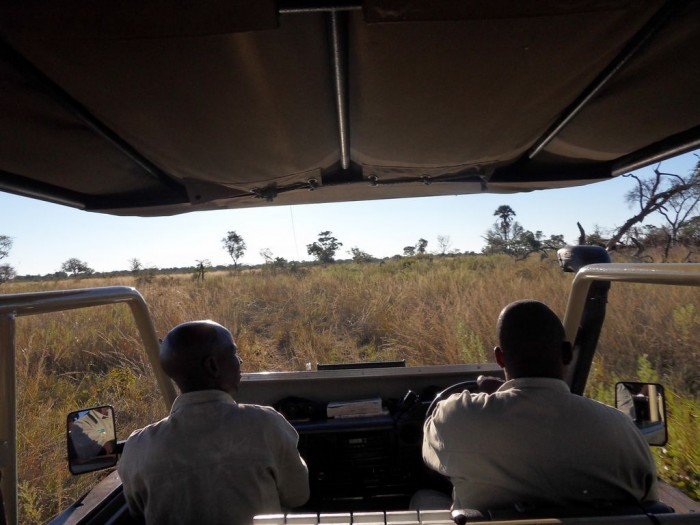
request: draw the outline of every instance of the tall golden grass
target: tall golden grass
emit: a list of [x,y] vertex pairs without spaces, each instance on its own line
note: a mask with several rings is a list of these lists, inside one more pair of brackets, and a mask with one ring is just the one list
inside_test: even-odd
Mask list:
[[[159,336],[178,323],[194,319],[211,318],[231,328],[248,371],[305,369],[305,363],[405,359],[409,365],[457,363],[491,361],[495,321],[501,308],[512,300],[527,298],[542,300],[563,316],[572,276],[561,272],[554,261],[534,259],[516,262],[505,256],[462,256],[390,260],[383,263],[356,264],[348,263],[302,269],[292,273],[252,270],[231,274],[225,272],[208,274],[203,282],[195,282],[188,276],[158,276],[151,282],[138,283],[134,277],[3,284],[2,293],[114,285],[136,285],[148,303]],[[20,518],[23,523],[43,523],[92,486],[100,474],[72,477],[65,464],[65,414],[74,409],[101,404],[114,404],[119,435],[122,440],[134,429],[163,417],[167,412],[159,394],[128,309],[121,305],[20,318],[17,327],[18,426]],[[700,500],[698,401],[700,397],[700,356],[694,344],[700,339],[700,295],[697,288],[614,284],[610,293],[607,317],[589,382],[588,395],[611,403],[616,379],[660,380],[667,388],[670,423],[670,444],[656,451],[660,475]]]

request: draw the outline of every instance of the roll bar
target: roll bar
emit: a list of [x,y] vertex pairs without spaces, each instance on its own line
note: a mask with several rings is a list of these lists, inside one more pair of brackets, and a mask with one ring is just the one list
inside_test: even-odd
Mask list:
[[[595,282],[626,282],[665,285],[700,286],[700,264],[694,263],[605,263],[587,265],[580,269],[574,277],[563,322],[567,341],[576,341],[579,334],[579,330],[590,287]],[[567,370],[565,380],[571,387],[572,392],[582,394],[588,374],[593,356],[575,353],[572,361]]]
[[112,304],[125,303],[129,306],[157,380],[167,409],[169,410],[176,396],[174,386],[158,365],[158,358],[160,346],[146,302],[138,291],[131,287],[116,286],[110,287],[0,295],[0,466],[1,472],[0,489],[4,500],[7,523],[12,524],[17,523],[16,397],[15,344],[15,324],[18,317]]

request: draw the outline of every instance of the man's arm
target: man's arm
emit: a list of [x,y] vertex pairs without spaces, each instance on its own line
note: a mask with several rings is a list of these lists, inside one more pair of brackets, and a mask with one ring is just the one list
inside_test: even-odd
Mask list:
[[280,429],[279,466],[276,475],[280,503],[285,507],[296,507],[302,505],[308,501],[310,494],[308,475],[308,468],[298,452],[298,435],[296,431],[280,414],[278,422]]
[[444,401],[438,403],[433,412],[426,420],[424,424],[422,451],[423,460],[428,467],[446,476],[446,468],[442,457],[444,450],[444,441],[441,430],[443,424],[442,419],[442,407]]
[[140,493],[143,489],[140,484],[135,474],[136,473],[135,464],[139,461],[134,456],[134,452],[129,450],[129,442],[128,439],[118,465],[118,473],[122,482],[123,490],[128,507],[131,515],[137,523],[145,523],[144,512],[145,506]]

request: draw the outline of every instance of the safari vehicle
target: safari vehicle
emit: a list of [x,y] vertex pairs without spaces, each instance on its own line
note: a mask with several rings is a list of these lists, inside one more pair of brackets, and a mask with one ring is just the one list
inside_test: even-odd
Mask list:
[[[92,3],[64,1],[0,3],[0,190],[103,214],[154,216],[217,209],[492,192],[509,193],[571,186],[602,181],[700,146],[700,2],[647,0],[521,1],[380,0],[321,2],[288,0]],[[301,517],[282,517],[290,523],[318,519],[318,513],[351,513],[355,523],[364,520],[363,512],[378,511],[386,522],[404,521],[408,495],[415,489],[445,484],[427,474],[420,460],[421,421],[436,395],[449,386],[473,388],[476,376],[500,373],[493,364],[409,368],[386,362],[378,367],[339,365],[309,371],[245,374],[239,401],[274,404],[295,424],[311,472],[312,496]],[[129,303],[151,362],[155,363],[159,345],[144,300],[133,288],[110,288],[0,296],[0,429],[3,502],[9,523],[17,517],[14,333],[15,317],[110,303]],[[698,286],[700,269],[697,265],[622,265],[609,263],[600,249],[579,247],[561,253],[562,267],[576,272],[564,321],[568,337],[575,342],[575,359],[566,378],[574,393],[583,394],[602,321],[610,281]],[[58,517],[54,523],[130,523],[118,478],[114,472]],[[700,523],[700,515],[678,505],[682,500],[669,489],[663,498],[677,513],[597,509],[578,519],[579,509],[559,509],[548,516],[566,523]],[[657,398],[646,394],[649,417],[639,423],[655,432],[666,416]],[[175,397],[173,385],[153,366],[167,407]],[[359,410],[359,418],[329,417],[329,413]],[[524,519],[527,515],[496,513],[482,518]],[[424,515],[414,520],[445,522],[446,515]]]

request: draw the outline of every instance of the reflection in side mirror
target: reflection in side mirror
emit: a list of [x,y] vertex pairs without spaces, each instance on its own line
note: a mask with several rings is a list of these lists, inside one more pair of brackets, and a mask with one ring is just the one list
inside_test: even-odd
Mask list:
[[667,430],[665,396],[663,386],[658,384],[631,382],[621,382],[616,384],[616,408],[631,417],[650,445],[657,446],[665,445],[667,441]]
[[116,434],[114,422],[114,412],[112,406],[101,406],[69,413],[67,420],[67,438],[69,469],[72,474],[81,474],[111,467],[117,464]]

